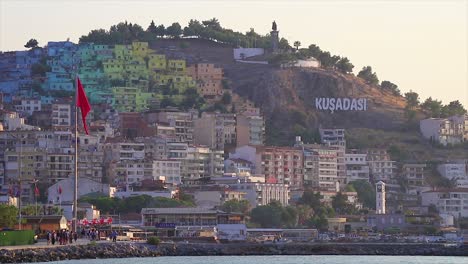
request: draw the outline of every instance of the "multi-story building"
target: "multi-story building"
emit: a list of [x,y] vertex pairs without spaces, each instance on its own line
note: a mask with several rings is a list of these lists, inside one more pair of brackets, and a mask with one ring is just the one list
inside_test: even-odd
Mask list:
[[154,160],[153,165],[154,165],[155,175],[159,177],[160,178],[164,178],[164,182],[167,184],[178,185],[182,183],[181,174],[181,162],[180,160],[158,159],[159,160]]
[[224,172],[223,155],[223,151],[211,150],[210,148],[201,146],[189,146],[186,151],[186,155],[181,161],[181,173],[182,179],[197,179],[207,177],[222,176]]
[[330,147],[322,145],[305,145],[303,150],[304,152],[304,184],[310,187],[317,188],[320,190],[329,191],[335,191],[339,187],[338,172],[338,158],[336,150],[330,148]]
[[64,99],[59,99],[61,100],[56,100],[52,105],[52,128],[55,130],[70,130],[72,126],[75,123],[72,123],[72,114],[75,114],[74,113],[71,106],[72,100]]
[[16,105],[15,106],[15,110],[20,113],[26,113],[31,116],[34,111],[41,111],[41,106],[42,106],[40,98],[23,98],[18,100]]
[[321,141],[323,144],[330,145],[336,145],[344,147],[346,147],[345,133],[345,129],[326,129],[320,128],[319,131],[321,137]]
[[402,175],[405,180],[410,187],[418,187],[425,186],[426,184],[426,180],[425,180],[427,172],[427,168],[426,164],[404,164],[402,167]]
[[346,153],[345,156],[346,167],[347,177],[347,183],[358,180],[362,180],[369,181],[369,167],[367,161],[367,154],[363,153],[359,153],[356,151],[351,150],[351,153]]
[[243,113],[238,115],[237,116],[236,130],[237,134],[237,145],[238,147],[246,145],[263,145],[265,140],[265,122],[263,117],[259,114],[249,114]]
[[220,96],[222,93],[222,88],[223,70],[210,63],[199,63],[187,67],[187,74],[197,81],[197,85],[198,91],[202,96],[209,97]]
[[47,169],[46,152],[41,149],[33,147],[25,147],[21,146],[14,149],[8,150],[4,152],[5,162],[4,172],[7,177],[5,184],[12,185],[19,185],[21,181],[21,201],[32,201],[33,197],[31,183],[35,180],[46,180],[50,173]]
[[170,125],[169,126],[175,127],[176,138],[180,142],[186,142],[191,145],[193,142],[194,125],[193,122],[193,113],[189,112],[160,112],[158,118],[159,122],[165,123]]
[[103,169],[104,153],[102,149],[102,145],[99,142],[99,138],[95,136],[89,135],[79,135],[78,142],[78,146],[79,150],[78,155],[78,177],[83,178],[87,178],[92,180],[96,182],[102,182],[103,174]]
[[447,214],[451,215],[455,218],[468,217],[468,188],[455,188],[457,189],[441,190],[435,190],[423,192],[421,195],[422,199],[421,200],[423,206],[435,205],[438,210],[440,214]]
[[139,160],[145,158],[145,143],[129,142],[124,142],[117,139],[107,139],[106,144],[104,147],[104,151],[106,156],[106,160],[112,160],[116,161],[123,160]]
[[446,118],[433,118],[425,119],[420,121],[420,130],[424,138],[431,140],[431,141],[439,143],[443,145],[454,144],[458,144],[468,140],[468,114],[463,116],[453,116]]
[[229,184],[230,187],[238,191],[245,193],[245,199],[248,200],[252,208],[259,206],[267,205],[274,200],[280,202],[284,206],[289,205],[290,195],[290,190],[289,185],[285,184],[277,183],[264,183],[241,181],[240,179],[237,183]]
[[74,163],[75,156],[73,153],[67,154],[69,153],[58,152],[60,153],[47,153],[47,166],[49,175],[48,182],[53,184],[61,180],[63,180],[73,176],[75,169],[75,161]]
[[236,119],[235,114],[231,114],[209,113],[204,112],[200,118],[194,120],[194,143],[196,144],[205,145],[211,148],[219,150],[224,150],[224,144],[235,144],[236,136]]
[[394,174],[396,166],[394,161],[392,161],[388,152],[384,149],[367,149],[367,161],[369,166],[370,172],[370,177],[373,182],[383,181],[383,182],[387,183],[391,182],[394,178]]
[[252,146],[249,145],[236,148],[235,152],[230,154],[230,158],[238,158],[246,160],[254,164],[252,173],[265,175],[265,178],[268,183],[276,183],[287,184],[293,189],[300,189],[303,187],[304,177],[304,172],[303,153],[301,149],[289,147],[274,147]]

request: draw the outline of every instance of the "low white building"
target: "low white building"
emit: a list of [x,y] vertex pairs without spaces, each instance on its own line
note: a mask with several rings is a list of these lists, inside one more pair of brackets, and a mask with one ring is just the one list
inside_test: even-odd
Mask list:
[[247,229],[245,224],[219,224],[216,226],[217,232],[217,236],[218,240],[237,241],[245,241],[247,237]]
[[445,164],[439,164],[437,167],[438,172],[444,177],[449,179],[453,179],[468,180],[467,173],[467,165],[464,163],[447,163]]
[[421,194],[423,206],[428,206],[432,204],[436,206],[440,214],[447,214],[451,215],[455,218],[464,217],[468,217],[468,188],[457,188],[453,189],[447,190],[442,190],[426,191]]
[[243,60],[250,57],[262,55],[264,54],[264,49],[262,48],[234,48],[233,51],[233,56],[235,60]]
[[147,195],[153,197],[153,198],[158,197],[171,198],[175,197],[177,191],[173,190],[163,190],[161,191],[119,191],[114,193],[112,197],[121,198],[125,198],[143,195]]
[[236,199],[239,200],[245,200],[245,192],[235,191],[227,189],[222,190],[220,189],[218,190],[201,190],[193,192],[193,196],[195,200],[197,206],[203,208],[213,208],[221,205],[227,201]]
[[[47,192],[48,196],[48,201],[53,203],[58,204],[66,202],[73,202],[74,198],[74,178],[73,177],[66,179],[62,180],[49,187]],[[104,184],[85,178],[78,178],[78,198],[87,194],[94,193],[100,193],[106,196],[112,197],[112,190],[109,184]]]

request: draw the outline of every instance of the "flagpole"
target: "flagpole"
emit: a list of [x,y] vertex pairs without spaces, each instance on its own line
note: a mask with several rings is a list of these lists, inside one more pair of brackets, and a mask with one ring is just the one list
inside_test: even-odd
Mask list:
[[77,217],[77,209],[78,204],[77,202],[78,186],[77,188],[78,182],[78,141],[77,143],[78,137],[78,130],[77,126],[78,122],[78,108],[77,104],[78,100],[78,75],[76,75],[76,78],[75,82],[76,86],[75,93],[75,166],[74,193],[73,214],[73,231],[77,233],[77,223],[76,225]]

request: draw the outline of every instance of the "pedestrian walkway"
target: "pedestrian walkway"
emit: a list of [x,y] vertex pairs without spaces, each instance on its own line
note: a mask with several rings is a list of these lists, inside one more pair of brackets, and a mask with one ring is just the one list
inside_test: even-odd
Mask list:
[[[90,240],[86,239],[79,239],[71,244],[63,245],[56,244],[54,245],[47,245],[47,241],[44,239],[40,239],[37,243],[30,245],[9,246],[0,246],[0,250],[3,249],[11,250],[22,249],[29,249],[36,248],[34,249],[43,248],[50,248],[67,246],[80,245],[85,245],[90,243]],[[109,243],[109,241],[103,240],[101,241],[96,241],[96,243]]]

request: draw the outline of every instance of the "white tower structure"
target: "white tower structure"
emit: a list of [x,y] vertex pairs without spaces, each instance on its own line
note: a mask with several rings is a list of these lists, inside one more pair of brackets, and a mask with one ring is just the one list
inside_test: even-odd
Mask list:
[[382,181],[380,181],[376,183],[376,214],[385,214],[386,212],[386,206],[385,187],[385,183]]

